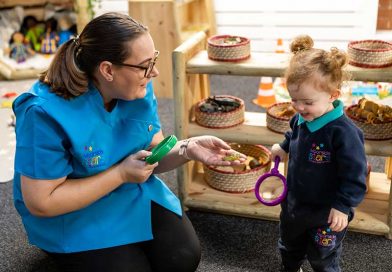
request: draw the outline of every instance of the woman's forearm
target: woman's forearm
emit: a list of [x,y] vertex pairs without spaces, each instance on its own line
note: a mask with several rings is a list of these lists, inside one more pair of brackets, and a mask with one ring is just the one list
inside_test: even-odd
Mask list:
[[51,217],[67,213],[81,209],[91,204],[111,192],[125,182],[119,169],[119,165],[116,165],[96,175],[80,179],[71,179],[65,178],[57,180],[33,180],[27,177],[22,176],[22,191],[24,200],[29,211],[36,216]]
[[189,142],[189,140],[182,140],[177,142],[177,143],[167,155],[162,158],[158,165],[154,170],[154,174],[157,174],[166,172],[175,169],[185,163],[189,161],[190,160],[186,158],[186,152],[184,155],[180,155],[180,148],[185,148],[184,152],[185,151],[187,146],[186,146]]

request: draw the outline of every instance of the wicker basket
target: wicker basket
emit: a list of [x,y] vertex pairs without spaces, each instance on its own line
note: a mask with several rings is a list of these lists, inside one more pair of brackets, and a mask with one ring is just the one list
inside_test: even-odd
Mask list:
[[202,100],[195,105],[195,113],[196,123],[202,126],[210,128],[227,128],[235,126],[240,124],[244,122],[244,116],[245,108],[244,101],[240,98],[228,95],[217,95],[214,97],[222,97],[234,99],[240,103],[240,106],[236,109],[232,111],[228,112],[219,112],[209,113],[200,111],[200,106],[205,103],[207,99]]
[[361,40],[359,41],[351,41],[348,45],[349,64],[359,67],[366,68],[382,68],[392,66],[392,43],[384,41],[378,40]]
[[[234,62],[244,60],[250,57],[250,41],[248,38],[236,36],[226,35],[217,35],[209,38],[208,41],[207,51],[209,59],[220,61],[229,61]],[[218,42],[222,40],[229,38],[237,38],[237,37],[241,39],[241,42],[234,44],[224,44]]]
[[284,133],[289,130],[291,130],[289,123],[291,117],[282,116],[282,117],[278,116],[278,113],[283,111],[283,110],[289,106],[291,106],[291,102],[283,102],[281,103],[276,103],[267,108],[267,115],[266,120],[267,128],[268,128],[273,131],[279,133]]
[[366,123],[359,118],[353,115],[352,116],[351,110],[353,107],[357,107],[357,105],[352,105],[346,108],[345,107],[345,112],[348,117],[363,131],[364,137],[365,139],[370,140],[385,140],[392,139],[392,122],[376,124]]
[[229,144],[233,149],[246,155],[251,156],[257,158],[262,158],[264,162],[263,164],[257,167],[252,169],[239,172],[229,172],[223,171],[212,166],[203,165],[204,173],[204,177],[207,183],[212,187],[218,190],[234,193],[242,193],[252,191],[259,176],[270,170],[271,164],[270,155],[270,151],[265,147],[261,145],[239,144]]

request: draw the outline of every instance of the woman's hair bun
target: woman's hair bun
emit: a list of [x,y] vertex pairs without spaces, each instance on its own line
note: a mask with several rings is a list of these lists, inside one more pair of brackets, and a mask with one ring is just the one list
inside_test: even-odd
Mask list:
[[313,48],[314,43],[312,38],[310,36],[306,35],[301,35],[296,37],[295,37],[291,44],[290,43],[290,48],[291,52],[295,54],[299,52]]

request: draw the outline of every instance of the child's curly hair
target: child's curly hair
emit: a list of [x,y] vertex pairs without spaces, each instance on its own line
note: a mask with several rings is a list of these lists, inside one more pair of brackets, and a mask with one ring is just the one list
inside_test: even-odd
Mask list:
[[290,45],[290,49],[293,55],[285,74],[287,85],[294,85],[298,86],[304,82],[310,79],[314,80],[316,85],[328,92],[333,92],[333,91],[341,88],[343,81],[349,80],[350,76],[343,68],[348,62],[348,57],[346,53],[336,48],[333,48],[329,51],[313,48],[314,43],[311,37],[307,35],[302,35],[297,37],[296,37]]

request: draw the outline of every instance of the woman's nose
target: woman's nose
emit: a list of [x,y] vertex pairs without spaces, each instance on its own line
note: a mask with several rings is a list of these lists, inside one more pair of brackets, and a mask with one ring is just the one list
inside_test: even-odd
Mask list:
[[157,77],[159,74],[159,69],[158,71],[157,66],[154,66],[152,71],[151,72],[150,77]]

